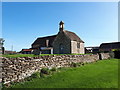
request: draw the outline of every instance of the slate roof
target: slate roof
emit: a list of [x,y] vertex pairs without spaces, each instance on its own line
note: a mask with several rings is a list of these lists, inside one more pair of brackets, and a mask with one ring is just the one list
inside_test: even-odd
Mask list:
[[112,49],[116,48],[120,48],[120,42],[112,42],[110,43],[102,43],[100,46],[100,48],[112,48]]
[[[41,47],[46,47],[46,40],[49,40],[48,47],[52,47],[52,44],[57,35],[51,35],[53,36],[40,37],[36,39],[32,45],[33,46],[34,45],[39,45],[40,48]],[[71,41],[76,41],[85,43],[73,32],[67,31],[68,30],[63,30],[65,34],[69,37]],[[32,48],[33,48],[34,47],[32,47]],[[38,47],[38,46],[37,46],[37,47]]]
[[85,42],[81,40],[74,32],[69,32],[71,31],[64,30],[65,33],[71,40],[72,41],[84,42],[83,43]]
[[52,47],[52,44],[57,35],[51,35],[53,36],[40,37],[36,39],[32,45],[34,45],[39,44],[41,48],[42,47],[46,47],[46,40],[49,40],[48,47]]

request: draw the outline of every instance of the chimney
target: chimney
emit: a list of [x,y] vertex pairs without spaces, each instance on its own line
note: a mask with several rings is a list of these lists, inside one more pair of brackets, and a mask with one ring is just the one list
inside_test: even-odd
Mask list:
[[46,46],[47,48],[49,44],[49,40],[47,38],[46,42]]

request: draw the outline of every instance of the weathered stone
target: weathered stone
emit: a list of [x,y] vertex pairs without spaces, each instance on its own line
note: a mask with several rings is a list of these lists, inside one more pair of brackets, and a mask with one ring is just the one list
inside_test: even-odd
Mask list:
[[[2,81],[7,84],[8,83],[12,81],[17,81],[17,82],[21,80],[19,79],[24,79],[24,78],[29,76],[33,73],[40,70],[41,68],[48,67],[50,70],[53,67],[59,68],[60,67],[70,67],[70,66],[72,62],[77,63],[82,63],[80,64],[95,62],[99,60],[99,56],[98,54],[94,55],[93,54],[91,55],[53,55],[43,56],[31,58],[31,57],[16,58],[12,59],[14,58],[2,58]],[[102,54],[102,59],[108,59],[110,57],[108,53],[102,53],[101,56]]]

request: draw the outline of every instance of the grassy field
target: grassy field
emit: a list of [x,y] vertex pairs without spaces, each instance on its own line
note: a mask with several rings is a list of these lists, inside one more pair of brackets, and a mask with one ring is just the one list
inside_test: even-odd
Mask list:
[[44,78],[36,78],[30,81],[22,82],[16,84],[11,86],[11,88],[118,88],[118,59],[112,59],[110,60],[103,60],[93,63],[84,65],[84,66],[73,68],[64,68],[60,69],[55,73],[51,75]]
[[53,55],[84,55],[82,54],[42,54],[38,55],[30,54],[17,54],[9,55],[11,54],[7,54],[5,55],[1,55],[4,57],[8,57],[9,59],[9,57],[13,58],[20,57],[35,57],[40,56]]

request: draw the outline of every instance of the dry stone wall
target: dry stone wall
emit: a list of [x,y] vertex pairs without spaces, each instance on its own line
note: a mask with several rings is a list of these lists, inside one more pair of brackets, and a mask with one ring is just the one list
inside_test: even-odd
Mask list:
[[99,55],[99,59],[102,60],[102,59],[106,59],[110,58],[110,53],[100,53]]
[[[89,55],[51,55],[45,56],[33,57],[13,58],[7,58],[3,57],[2,60],[2,82],[5,84],[7,84],[13,81],[18,82],[22,79],[24,79],[26,77],[30,76],[35,72],[40,70],[40,69],[45,67],[48,68],[57,67],[55,68],[64,67],[70,67],[70,66],[72,62],[77,63],[87,63],[85,62],[89,63],[94,62],[98,60],[99,60],[99,54],[93,54]],[[102,54],[103,58],[101,59],[108,59],[110,57],[108,53],[104,54]]]

